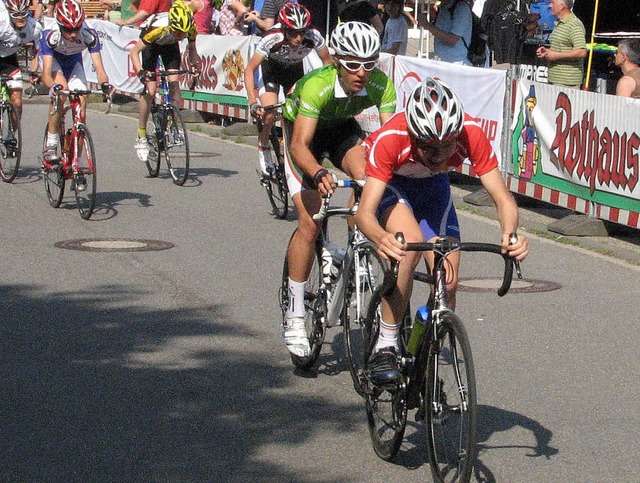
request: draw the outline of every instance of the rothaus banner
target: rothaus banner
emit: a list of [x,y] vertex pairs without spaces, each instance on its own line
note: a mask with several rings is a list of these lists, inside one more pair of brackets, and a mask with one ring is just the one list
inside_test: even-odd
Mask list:
[[520,79],[517,83],[516,101],[512,129],[512,164],[509,170],[515,177],[599,204],[635,212],[640,211],[640,164],[639,160],[640,138],[640,101],[626,98],[570,89]]

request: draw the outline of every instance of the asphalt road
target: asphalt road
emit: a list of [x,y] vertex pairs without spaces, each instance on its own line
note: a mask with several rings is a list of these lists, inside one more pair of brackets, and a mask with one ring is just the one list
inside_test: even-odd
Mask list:
[[[423,426],[410,422],[400,455],[392,464],[379,460],[371,449],[362,399],[353,391],[343,351],[343,337],[338,329],[330,329],[318,366],[310,373],[295,372],[280,337],[277,292],[285,246],[296,222],[270,218],[267,199],[255,176],[256,152],[251,146],[195,134],[191,136],[193,174],[184,187],[174,186],[163,171],[160,179],[149,179],[133,151],[136,122],[130,117],[89,112],[88,123],[96,143],[99,163],[98,209],[89,222],[81,219],[69,195],[58,210],[48,206],[37,163],[47,106],[31,103],[25,107],[23,170],[12,185],[0,185],[1,301],[0,481],[256,481],[335,482],[430,481]],[[478,481],[528,482],[637,481],[636,459],[640,449],[638,346],[639,267],[631,263],[532,234],[530,256],[522,266],[527,284],[547,291],[520,290],[499,299],[494,293],[460,290],[457,312],[466,323],[474,349],[480,405],[479,452],[475,475]],[[162,251],[122,252],[87,252],[54,247],[56,242],[89,238],[144,239],[173,243],[175,247]],[[499,227],[485,215],[460,210],[462,229],[467,240],[496,241]],[[496,277],[501,271],[495,259],[465,256],[462,275],[467,278]]]

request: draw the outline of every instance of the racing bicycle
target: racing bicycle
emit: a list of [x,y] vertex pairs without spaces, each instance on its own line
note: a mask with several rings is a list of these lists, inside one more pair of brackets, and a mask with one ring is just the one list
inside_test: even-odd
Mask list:
[[[456,252],[486,252],[501,255],[505,265],[502,284],[498,291],[499,296],[505,295],[510,288],[514,264],[521,278],[519,264],[507,254],[502,254],[500,245],[469,242],[456,242],[444,237],[432,243],[409,243],[407,251],[433,251],[435,259],[432,274],[414,272],[414,280],[431,284],[431,294],[426,305],[428,317],[419,329],[416,321],[412,329],[408,310],[401,323],[399,365],[401,380],[383,387],[377,386],[370,381],[368,365],[378,337],[381,313],[380,305],[383,297],[392,293],[396,285],[398,262],[394,261],[373,296],[367,312],[362,380],[368,424],[373,447],[378,456],[388,461],[397,454],[403,438],[409,409],[417,409],[415,421],[424,421],[428,432],[427,445],[432,476],[435,482],[469,482],[476,454],[476,430],[477,408],[475,371],[469,339],[462,321],[448,306],[446,283],[447,255]],[[417,330],[415,340],[411,335],[412,330]],[[402,241],[402,233],[396,236]]]
[[13,77],[1,75],[0,78],[0,176],[4,182],[11,183],[15,178],[19,170],[22,151],[22,133],[20,121],[17,109],[10,101],[7,83]]
[[153,102],[151,109],[151,129],[147,129],[148,134],[147,138],[150,146],[146,164],[150,177],[158,177],[160,169],[161,159],[164,155],[168,170],[175,184],[181,186],[186,182],[189,172],[190,158],[188,137],[185,124],[178,108],[172,105],[168,77],[175,75],[192,74],[189,70],[164,71],[158,68],[156,72],[149,73],[149,79],[157,78],[160,103]]
[[[351,208],[343,207],[329,207],[330,197],[324,198],[321,209],[313,218],[322,224],[320,233],[315,242],[315,254],[313,264],[305,289],[304,302],[306,311],[305,320],[310,346],[309,354],[304,357],[291,354],[292,361],[296,367],[305,370],[310,369],[318,359],[325,337],[327,328],[342,325],[345,341],[345,349],[356,392],[364,393],[358,375],[361,371],[361,362],[364,357],[364,326],[367,306],[377,285],[382,282],[386,267],[373,244],[354,226],[348,228],[346,247],[332,241],[329,235],[329,220],[335,217],[344,218],[353,216],[357,211],[363,183],[353,180],[338,180],[338,188],[349,188],[353,190],[355,202]],[[285,256],[280,294],[280,303],[284,320],[289,301],[288,278],[288,262]]]
[[[282,137],[278,132],[278,128],[274,122],[269,137],[269,141],[272,148],[271,150],[274,156],[274,165],[266,167],[269,173],[268,179],[264,177],[259,171],[261,185],[266,189],[267,195],[273,210],[274,216],[278,219],[285,219],[287,215],[289,206],[288,193],[288,187],[285,175]],[[276,121],[281,119],[281,103],[261,107],[265,110],[276,110]],[[264,127],[262,116],[257,116],[256,121],[258,132],[262,131]]]
[[[58,102],[61,95],[68,95],[69,102],[60,113],[60,122],[58,132],[59,139],[58,152],[61,162],[51,163],[42,158],[42,168],[46,192],[50,205],[55,208],[59,207],[63,199],[65,184],[68,179],[71,183],[70,188],[74,193],[80,215],[85,220],[90,218],[95,208],[97,184],[97,165],[94,146],[92,138],[83,116],[81,107],[82,97],[92,94],[100,94],[106,97],[108,104],[106,113],[110,113],[111,105],[111,98],[100,90],[59,90],[53,96],[52,113],[58,110]],[[45,127],[43,143],[43,152],[46,148],[47,138],[47,127]]]

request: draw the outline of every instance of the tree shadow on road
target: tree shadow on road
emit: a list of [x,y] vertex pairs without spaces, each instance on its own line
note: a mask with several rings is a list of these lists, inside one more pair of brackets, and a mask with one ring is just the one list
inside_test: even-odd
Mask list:
[[[292,396],[277,388],[287,388],[290,369],[279,367],[256,333],[229,318],[227,307],[220,305],[194,309],[141,309],[133,304],[145,295],[133,285],[97,286],[93,291],[82,293],[48,293],[36,286],[0,285],[3,308],[0,349],[2,354],[0,404],[2,408],[0,481],[307,481],[311,476],[263,460],[265,451],[299,445],[329,424],[344,431],[354,430],[361,415],[360,406],[337,405],[320,396]],[[350,468],[345,468],[344,481],[351,479]]]

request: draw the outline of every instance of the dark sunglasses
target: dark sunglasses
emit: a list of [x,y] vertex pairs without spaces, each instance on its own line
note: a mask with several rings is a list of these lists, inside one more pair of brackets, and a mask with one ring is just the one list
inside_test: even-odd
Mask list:
[[377,60],[363,61],[365,62],[355,61],[348,61],[343,59],[339,59],[340,64],[348,71],[352,73],[356,73],[363,69],[368,72],[372,71],[375,67],[377,63]]
[[71,33],[78,32],[80,31],[82,27],[70,28],[64,27],[60,27],[60,28],[62,32]]
[[286,35],[293,37],[300,35],[305,35],[308,29],[293,30],[284,28],[283,31]]

